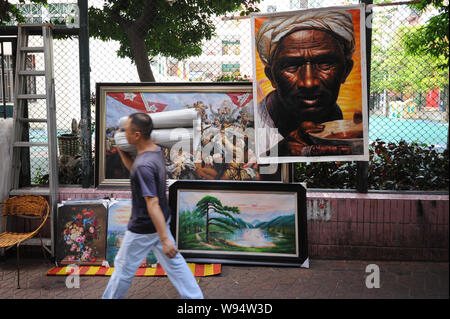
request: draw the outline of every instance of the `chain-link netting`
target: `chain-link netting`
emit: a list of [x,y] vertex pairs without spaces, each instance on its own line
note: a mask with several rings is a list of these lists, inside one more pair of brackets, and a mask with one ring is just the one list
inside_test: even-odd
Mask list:
[[[432,7],[419,14],[405,4],[382,7],[374,7],[366,22],[372,33],[371,54],[369,113],[369,141],[398,142],[402,140],[433,145],[441,151],[447,146],[448,123],[448,69],[439,68],[440,61],[432,56],[407,54],[405,40],[411,32],[427,22],[437,12]],[[159,56],[152,58],[151,68],[156,82],[222,81],[251,80],[253,72],[250,19],[239,16],[239,11],[222,16],[212,17],[215,28],[214,37],[203,42],[200,55],[179,60],[174,58]],[[73,119],[80,122],[80,86],[78,37],[54,39],[54,61],[58,135],[71,133]],[[140,78],[135,64],[128,58],[118,57],[119,41],[107,41],[91,38],[89,43],[91,96],[95,98],[95,84],[99,82],[139,82]],[[22,5],[22,11],[30,22],[42,22],[42,16],[56,17],[65,23],[77,13],[73,1],[59,1],[44,10],[36,4]],[[277,12],[329,6],[357,4],[357,0],[347,1],[301,0],[279,1],[262,0],[258,7],[261,12]],[[45,150],[30,151],[31,182],[37,184],[45,180],[44,176],[47,172],[47,155]],[[35,124],[30,127],[30,141],[46,140],[46,131],[42,125]],[[29,103],[29,116],[40,117],[44,115],[37,111],[37,105],[44,102],[36,100]],[[29,88],[38,92],[43,86],[37,77],[30,79]],[[33,54],[29,62],[30,67],[38,69],[43,61]],[[102,8],[103,0],[89,0],[89,7]],[[95,123],[95,107],[92,107],[92,122]]]
[[448,124],[448,67],[442,70],[439,66],[443,60],[427,55],[409,55],[404,44],[408,36],[437,12],[431,8],[420,15],[414,10],[407,6],[375,7],[373,11],[372,28],[370,102],[370,141],[378,139],[388,142],[397,142],[401,141],[425,143],[429,145],[433,145],[444,150],[447,144]]

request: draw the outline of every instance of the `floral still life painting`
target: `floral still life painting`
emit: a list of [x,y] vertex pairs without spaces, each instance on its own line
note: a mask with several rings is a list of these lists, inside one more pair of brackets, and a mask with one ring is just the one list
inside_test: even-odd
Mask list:
[[106,232],[107,202],[84,202],[70,203],[70,201],[59,205],[58,210],[57,239],[56,251],[57,259],[63,264],[101,265],[105,259],[106,251]]

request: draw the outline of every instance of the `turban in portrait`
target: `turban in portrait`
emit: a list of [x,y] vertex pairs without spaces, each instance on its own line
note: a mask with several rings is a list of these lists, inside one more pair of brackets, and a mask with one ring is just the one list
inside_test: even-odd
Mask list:
[[283,37],[295,31],[306,29],[322,30],[330,33],[340,39],[344,47],[344,53],[347,59],[351,59],[353,53],[355,49],[355,43],[353,23],[352,18],[352,14],[343,10],[307,10],[300,12],[292,16],[277,16],[267,18],[261,25],[256,35],[256,47],[260,57],[264,64],[270,65],[273,57],[279,44]]

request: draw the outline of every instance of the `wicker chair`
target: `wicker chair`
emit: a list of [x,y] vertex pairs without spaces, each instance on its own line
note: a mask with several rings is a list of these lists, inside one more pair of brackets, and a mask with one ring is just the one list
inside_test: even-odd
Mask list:
[[44,225],[49,215],[49,205],[46,199],[41,196],[27,195],[22,195],[20,196],[16,196],[3,201],[3,213],[5,229],[7,225],[6,223],[9,216],[15,216],[32,219],[40,219],[40,224],[34,231],[25,233],[6,232],[6,231],[0,234],[0,248],[4,248],[8,249],[17,246],[17,288],[20,289],[19,274],[19,246],[25,241],[30,239],[38,234],[40,238],[42,250],[45,257],[45,252],[41,236],[39,232]]

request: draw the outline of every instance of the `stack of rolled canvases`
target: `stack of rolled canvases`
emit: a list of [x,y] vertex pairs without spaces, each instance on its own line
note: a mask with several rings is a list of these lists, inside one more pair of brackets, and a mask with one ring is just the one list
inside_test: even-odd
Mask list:
[[[201,119],[199,113],[195,110],[187,109],[183,110],[169,111],[149,114],[152,119],[153,125],[153,130],[151,134],[151,137],[155,144],[170,149],[175,146],[177,149],[191,152],[191,150],[195,152],[200,144],[201,134]],[[136,146],[128,144],[124,129],[128,116],[126,116],[119,119],[119,130],[114,137],[116,145],[123,151],[136,154]]]

